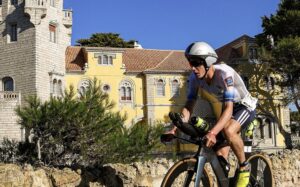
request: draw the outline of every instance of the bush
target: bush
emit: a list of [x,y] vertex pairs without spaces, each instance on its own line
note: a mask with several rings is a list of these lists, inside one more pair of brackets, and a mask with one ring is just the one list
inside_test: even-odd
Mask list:
[[158,138],[163,129],[159,126],[150,126],[146,124],[139,123],[134,125],[128,129],[124,127],[125,117],[116,112],[111,111],[114,105],[109,99],[108,95],[102,92],[101,86],[95,78],[90,84],[87,90],[78,98],[75,93],[73,87],[70,87],[70,91],[65,91],[65,96],[62,98],[53,98],[43,103],[35,96],[30,97],[25,101],[29,104],[22,108],[20,106],[16,111],[20,119],[19,123],[27,129],[32,129],[34,136],[33,140],[35,147],[27,146],[27,153],[31,151],[36,154],[34,158],[27,154],[25,161],[32,161],[39,160],[48,165],[101,165],[110,162],[127,162],[136,160],[141,158],[157,146]]

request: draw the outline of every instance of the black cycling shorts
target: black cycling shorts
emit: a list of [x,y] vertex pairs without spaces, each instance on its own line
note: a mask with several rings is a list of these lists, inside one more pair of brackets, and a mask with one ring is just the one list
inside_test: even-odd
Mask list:
[[235,104],[233,108],[233,112],[232,119],[233,119],[240,123],[241,127],[241,129],[245,129],[254,119],[256,114],[255,110],[253,111],[250,110],[245,106],[241,104]]

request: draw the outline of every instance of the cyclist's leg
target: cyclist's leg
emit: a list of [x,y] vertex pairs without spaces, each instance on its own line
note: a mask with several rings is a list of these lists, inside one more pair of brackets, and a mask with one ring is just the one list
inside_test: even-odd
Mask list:
[[229,141],[230,145],[234,152],[240,164],[244,163],[246,160],[244,150],[244,144],[242,138],[240,134],[240,131],[248,126],[255,117],[255,111],[250,110],[246,107],[240,104],[234,106],[232,119],[226,124],[224,129],[223,131],[227,140]]
[[245,155],[244,152],[244,146],[243,141],[240,135],[239,134],[241,128],[240,123],[239,123],[233,119],[231,119],[226,125],[224,129],[224,133],[226,138],[229,143],[239,162],[240,163],[242,163],[246,161]]
[[223,156],[227,161],[228,159],[229,152],[230,150],[230,146],[226,146],[219,148],[216,152],[218,156]]

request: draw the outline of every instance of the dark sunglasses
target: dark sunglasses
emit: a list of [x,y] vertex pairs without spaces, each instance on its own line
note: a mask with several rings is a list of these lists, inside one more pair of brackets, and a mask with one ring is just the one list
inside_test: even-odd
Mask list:
[[198,59],[189,59],[189,64],[193,67],[197,67],[205,64],[207,62],[205,60],[201,58],[196,58]]

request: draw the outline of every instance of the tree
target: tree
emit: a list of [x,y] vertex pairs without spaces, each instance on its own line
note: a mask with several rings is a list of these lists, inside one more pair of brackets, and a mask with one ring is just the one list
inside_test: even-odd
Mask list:
[[91,81],[89,86],[84,93],[81,93],[79,99],[72,86],[69,91],[65,91],[65,96],[62,98],[52,98],[48,101],[42,103],[36,96],[30,97],[26,100],[28,104],[24,107],[18,107],[16,111],[20,119],[19,123],[27,129],[31,129],[34,136],[33,140],[36,145],[32,151],[34,154],[36,149],[40,150],[39,160],[49,165],[72,165],[76,164],[91,165],[95,164],[100,165],[110,162],[126,162],[133,161],[140,158],[144,154],[151,152],[158,143],[160,133],[162,133],[161,126],[151,126],[135,124],[132,128],[128,129],[123,125],[125,117],[116,112],[112,112],[112,108],[114,107],[114,103],[110,101],[108,95],[102,92],[101,85],[96,79]]
[[276,13],[276,14],[269,16],[271,17],[264,16],[262,19],[262,25],[264,32],[256,36],[257,40],[261,47],[263,52],[262,57],[263,60],[269,62],[271,69],[277,73],[281,74],[282,78],[277,80],[279,85],[287,90],[286,99],[286,104],[293,102],[297,108],[299,113],[300,109],[299,101],[300,99],[300,66],[300,0],[282,0]]
[[126,48],[133,48],[135,40],[125,41],[123,40],[125,39],[120,38],[120,35],[115,33],[94,33],[96,34],[92,34],[92,36],[88,39],[81,39],[77,40],[77,44],[78,42],[81,46],[96,47],[107,47]]

